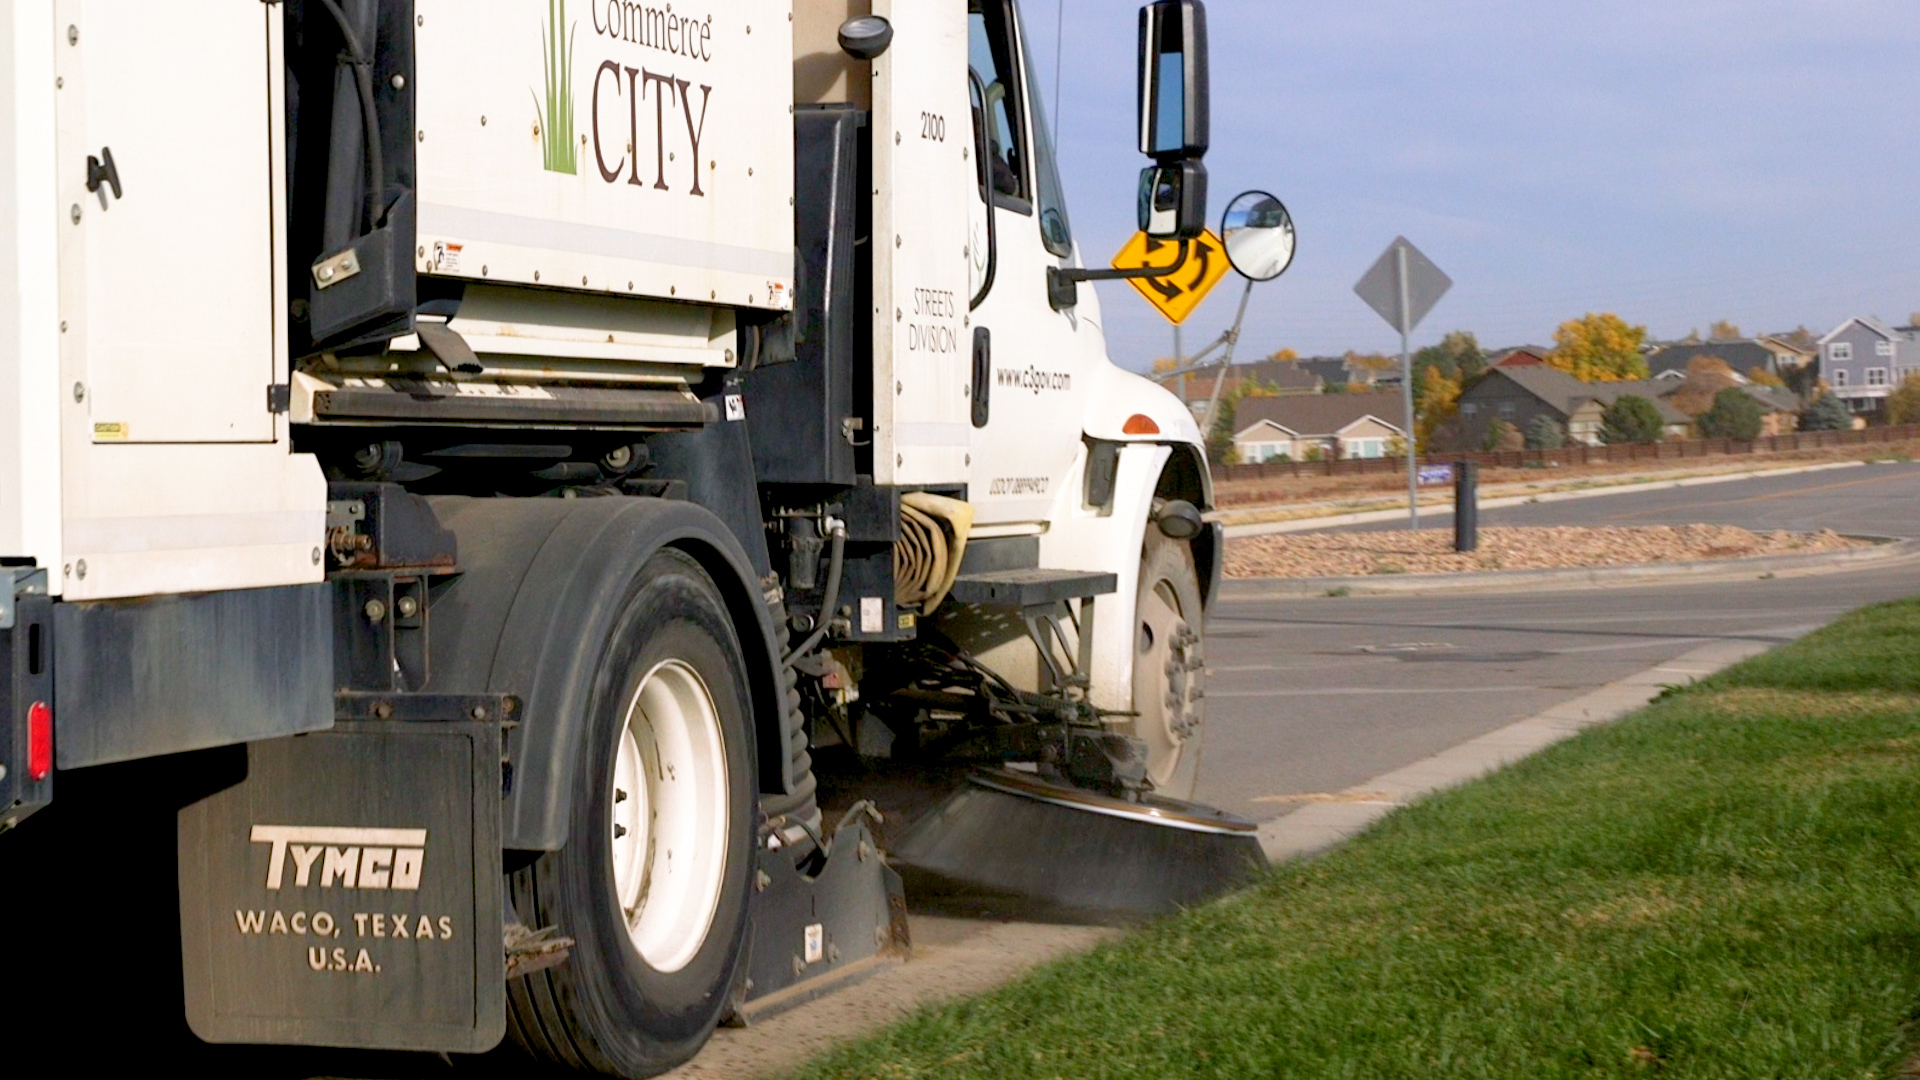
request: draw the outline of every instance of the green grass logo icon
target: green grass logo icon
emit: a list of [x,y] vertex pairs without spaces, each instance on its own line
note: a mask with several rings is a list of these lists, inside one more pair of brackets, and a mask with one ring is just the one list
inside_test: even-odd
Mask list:
[[543,152],[543,166],[548,171],[569,174],[577,174],[577,149],[573,142],[575,127],[572,82],[573,41],[577,26],[567,26],[565,0],[548,0],[548,23],[542,34],[545,87],[544,110],[539,94],[534,97]]

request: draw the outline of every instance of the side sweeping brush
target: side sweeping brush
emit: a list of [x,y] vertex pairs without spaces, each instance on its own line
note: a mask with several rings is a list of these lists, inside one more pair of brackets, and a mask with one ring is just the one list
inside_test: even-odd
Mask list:
[[1210,807],[1148,795],[1134,803],[1026,773],[997,769],[970,774],[967,783],[915,823],[894,844],[888,859],[901,873],[910,898],[944,908],[1079,921],[1125,920],[1175,911],[1245,883],[1267,866],[1252,822]]

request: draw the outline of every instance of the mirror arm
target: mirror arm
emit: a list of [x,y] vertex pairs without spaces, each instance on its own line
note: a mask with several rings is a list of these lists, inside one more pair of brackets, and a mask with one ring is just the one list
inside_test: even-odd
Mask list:
[[1180,241],[1180,255],[1172,264],[1165,266],[1150,266],[1128,269],[1090,269],[1063,267],[1049,267],[1047,273],[1049,300],[1054,310],[1059,311],[1077,304],[1077,284],[1081,282],[1165,277],[1180,270],[1186,264],[1193,248],[1192,241]]

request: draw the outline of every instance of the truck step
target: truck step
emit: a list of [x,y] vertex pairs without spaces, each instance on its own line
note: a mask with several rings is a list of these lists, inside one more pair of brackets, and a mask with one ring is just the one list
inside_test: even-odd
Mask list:
[[1050,569],[1015,569],[983,572],[963,575],[957,578],[949,595],[954,602],[1000,607],[1028,608],[1117,592],[1117,577],[1114,573]]

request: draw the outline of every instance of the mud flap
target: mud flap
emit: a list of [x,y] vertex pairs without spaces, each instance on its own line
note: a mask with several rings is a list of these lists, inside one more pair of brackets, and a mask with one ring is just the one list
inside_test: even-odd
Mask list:
[[888,867],[864,821],[847,822],[835,832],[829,856],[811,877],[795,866],[788,851],[761,849],[751,909],[752,944],[745,1003],[736,1007],[731,1022],[746,1026],[859,980],[890,961],[906,959],[911,948],[900,876]]
[[500,716],[507,699],[388,695],[342,706],[344,715],[385,717],[341,721],[330,731],[250,744],[246,780],[180,811],[178,821],[180,907],[187,1019],[194,1034],[211,1043],[269,1043],[477,1053],[497,1045],[505,1031],[500,828],[502,776]]

